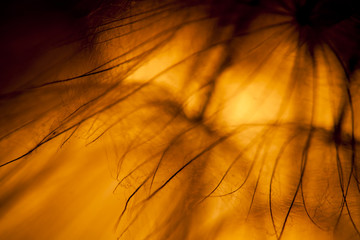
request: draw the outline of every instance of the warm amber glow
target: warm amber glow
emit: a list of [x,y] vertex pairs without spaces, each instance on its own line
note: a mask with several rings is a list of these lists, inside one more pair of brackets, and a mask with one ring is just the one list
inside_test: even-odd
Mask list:
[[[358,99],[359,64],[351,68],[348,47],[358,54],[359,44],[352,32],[359,23],[350,18],[334,23],[321,10],[309,18],[294,1],[267,0],[257,4],[246,1],[180,1],[176,2],[146,1],[119,1],[90,11],[76,26],[66,22],[67,15],[56,17],[58,36],[29,62],[24,72],[9,71],[12,78],[3,84],[0,97],[1,116],[0,121],[0,239],[127,239],[341,239],[359,239],[360,224],[358,140],[359,136]],[[66,33],[75,31],[85,25],[82,42],[70,35],[64,45],[58,43]],[[47,24],[36,31],[47,33]]]

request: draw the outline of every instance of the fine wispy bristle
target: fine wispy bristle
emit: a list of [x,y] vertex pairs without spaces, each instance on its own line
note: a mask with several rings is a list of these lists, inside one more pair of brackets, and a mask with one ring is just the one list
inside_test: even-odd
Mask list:
[[360,206],[359,115],[360,2],[356,0],[217,0],[153,1],[111,0],[55,1],[51,3],[40,0],[5,4],[0,29],[4,36],[1,40],[0,119],[0,239],[360,239]]

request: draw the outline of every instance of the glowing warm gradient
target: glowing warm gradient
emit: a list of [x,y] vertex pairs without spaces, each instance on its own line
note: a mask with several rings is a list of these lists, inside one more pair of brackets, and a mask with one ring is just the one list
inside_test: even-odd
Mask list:
[[[96,28],[90,47],[79,52],[77,42],[54,49],[38,59],[26,74],[19,76],[20,86],[13,89],[27,89],[12,97],[2,98],[1,155],[3,164],[24,154],[28,155],[0,168],[1,180],[0,239],[134,239],[277,239],[347,239],[359,237],[353,225],[360,226],[359,192],[351,159],[351,133],[357,139],[359,135],[358,128],[352,126],[347,90],[352,92],[353,110],[358,106],[357,88],[358,72],[352,73],[352,83],[346,83],[343,69],[333,52],[326,44],[310,53],[306,44],[299,46],[299,36],[292,16],[273,11],[256,14],[243,33],[239,34],[232,23],[220,25],[217,15],[209,17],[210,4],[152,4],[141,2],[133,2],[131,17],[112,22],[104,17],[104,22],[110,22]],[[334,128],[341,111],[345,111],[343,123],[342,143],[335,145]],[[342,184],[347,189],[347,210],[343,205]],[[284,11],[279,5],[273,9]]]

